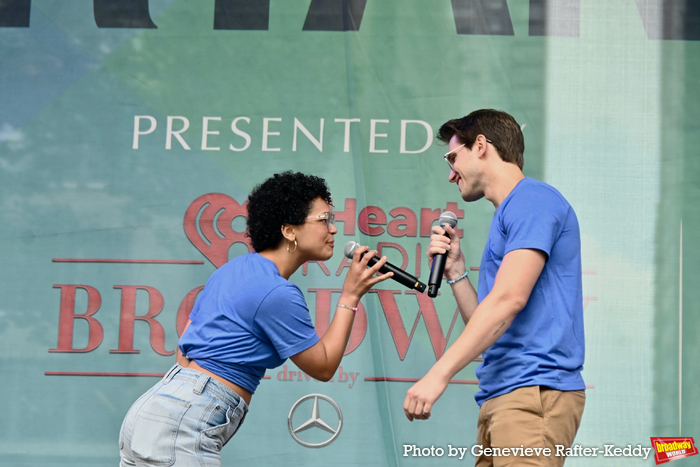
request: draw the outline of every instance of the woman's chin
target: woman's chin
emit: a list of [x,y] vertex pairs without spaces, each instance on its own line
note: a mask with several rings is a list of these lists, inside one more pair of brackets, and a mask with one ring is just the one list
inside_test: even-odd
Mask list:
[[330,245],[326,245],[328,246],[324,249],[323,255],[322,253],[323,259],[320,260],[322,261],[326,261],[332,258],[333,254],[333,247],[330,246]]

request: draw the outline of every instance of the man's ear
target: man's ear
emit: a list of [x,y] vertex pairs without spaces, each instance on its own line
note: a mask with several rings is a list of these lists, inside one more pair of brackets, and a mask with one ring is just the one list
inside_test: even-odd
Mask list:
[[488,147],[488,143],[485,136],[480,134],[481,135],[478,135],[475,141],[473,148],[477,153],[479,157],[480,157],[484,156]]

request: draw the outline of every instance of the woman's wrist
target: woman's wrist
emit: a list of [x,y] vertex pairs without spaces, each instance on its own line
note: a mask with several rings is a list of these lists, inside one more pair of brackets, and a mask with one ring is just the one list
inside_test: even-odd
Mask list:
[[356,296],[353,294],[345,293],[341,293],[341,295],[337,303],[349,308],[357,308],[361,297]]

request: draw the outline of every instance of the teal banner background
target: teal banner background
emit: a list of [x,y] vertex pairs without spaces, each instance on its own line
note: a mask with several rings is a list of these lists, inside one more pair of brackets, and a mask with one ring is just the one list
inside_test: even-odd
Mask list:
[[[339,218],[335,257],[323,264],[309,264],[291,278],[304,292],[317,329],[327,318],[344,280],[342,247],[349,239],[381,249],[393,263],[426,280],[428,232],[442,209],[457,211],[468,265],[477,268],[494,209],[487,200],[465,204],[452,184],[435,133],[443,122],[483,107],[509,111],[524,128],[525,174],[556,186],[575,208],[582,228],[587,404],[575,443],[587,447],[650,445],[650,436],[699,436],[698,295],[700,224],[698,181],[700,9],[691,3],[656,0],[591,1],[499,0],[269,0],[149,0],[111,1],[0,0],[0,367],[4,373],[0,406],[0,464],[16,466],[105,466],[118,464],[118,429],[129,406],[173,364],[179,323],[210,274],[228,258],[244,253],[242,205],[253,187],[277,171],[296,170],[325,177]],[[245,424],[223,451],[223,464],[421,466],[473,462],[473,458],[404,456],[404,445],[470,448],[476,443],[475,362],[460,372],[434,408],[430,421],[407,422],[401,405],[412,380],[422,377],[464,328],[449,291],[432,300],[384,282],[365,296],[348,353],[332,383],[310,381],[291,364],[269,371],[255,395]],[[343,415],[342,433],[327,447],[311,450],[291,438],[287,418],[294,403],[308,394],[323,394],[338,403]],[[653,465],[651,457],[569,458],[567,465]],[[230,224],[204,214],[205,202],[233,217]],[[310,443],[323,442],[327,434],[311,430],[300,435]],[[308,401],[292,419],[296,425],[312,412]],[[202,239],[216,222],[216,238]],[[320,414],[333,421],[330,405]]]

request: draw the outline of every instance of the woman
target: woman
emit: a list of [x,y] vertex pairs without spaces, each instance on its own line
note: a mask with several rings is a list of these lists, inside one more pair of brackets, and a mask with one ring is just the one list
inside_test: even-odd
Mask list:
[[124,421],[120,435],[121,466],[220,466],[219,451],[238,429],[246,415],[253,394],[266,370],[280,366],[288,357],[304,372],[318,380],[329,381],[339,366],[350,335],[359,300],[372,286],[390,277],[391,273],[375,276],[386,261],[386,256],[370,268],[367,261],[377,253],[363,246],[356,250],[346,277],[334,317],[326,333],[319,339],[314,328],[301,290],[287,280],[304,262],[329,260],[333,253],[335,229],[330,194],[323,179],[299,173],[286,172],[272,177],[252,190],[248,204],[248,233],[255,252],[235,258],[213,273],[199,297],[178,345],[177,363],[164,378],[133,404]]

